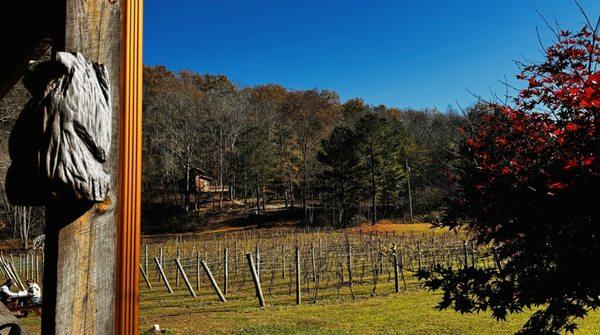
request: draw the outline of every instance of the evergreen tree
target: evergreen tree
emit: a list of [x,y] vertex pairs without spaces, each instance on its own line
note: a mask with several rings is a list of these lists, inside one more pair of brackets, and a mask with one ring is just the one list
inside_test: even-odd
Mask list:
[[397,199],[401,184],[405,176],[403,167],[406,145],[406,137],[399,123],[379,117],[373,113],[368,113],[356,122],[356,133],[359,141],[358,149],[361,160],[361,167],[364,172],[365,184],[368,185],[371,208],[369,217],[372,224],[376,224],[378,217],[378,200],[382,200],[387,205]]
[[337,224],[341,226],[347,226],[349,221],[352,210],[356,208],[362,177],[360,162],[357,152],[357,148],[358,142],[355,134],[350,128],[339,126],[334,129],[329,138],[322,141],[321,148],[317,155],[317,159],[324,166],[324,170],[319,176],[326,199],[333,207],[337,212]]

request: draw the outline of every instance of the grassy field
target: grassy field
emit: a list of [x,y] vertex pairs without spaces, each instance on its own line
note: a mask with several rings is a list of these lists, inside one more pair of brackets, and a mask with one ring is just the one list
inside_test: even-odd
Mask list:
[[[353,263],[355,268],[354,291],[357,300],[352,300],[348,285],[337,286],[335,253],[325,257],[334,267],[319,275],[322,281],[315,303],[314,282],[310,276],[309,247],[311,242],[323,241],[323,246],[330,246],[340,239],[338,235],[325,232],[311,232],[290,237],[285,232],[281,235],[266,235],[257,240],[256,234],[236,238],[232,235],[216,236],[185,236],[185,242],[173,242],[174,235],[154,237],[153,242],[161,243],[165,250],[165,271],[175,292],[169,295],[151,261],[149,276],[153,289],[148,289],[144,282],[140,283],[140,328],[142,333],[157,323],[170,334],[428,334],[484,334],[512,334],[523,326],[530,313],[512,316],[505,322],[495,322],[488,313],[461,315],[452,311],[439,312],[433,308],[440,299],[440,294],[424,291],[412,274],[416,259],[408,257],[405,249],[405,261],[413,265],[406,268],[406,289],[394,294],[394,284],[385,268],[375,283],[371,277],[369,255],[359,252],[360,241],[368,241],[372,233],[382,237],[385,244],[406,233],[407,244],[410,239],[446,233],[446,243],[453,235],[441,230],[431,230],[428,224],[400,224],[385,222],[377,225],[350,229],[351,237],[357,247]],[[230,283],[225,304],[218,301],[204,274],[200,276],[200,284],[196,298],[191,297],[182,281],[176,286],[173,259],[176,248],[187,250],[181,256],[192,285],[196,287],[195,254],[189,250],[190,245],[202,252],[213,271],[218,284],[222,283],[222,269],[218,263],[223,247],[228,246],[231,253],[234,240],[238,245],[240,255],[245,250],[252,250],[259,239],[263,263],[261,280],[267,306],[259,309],[253,285],[248,276],[238,271],[230,272]],[[292,248],[296,239],[304,242],[302,294],[303,304],[296,307],[293,282],[293,270],[282,279],[277,255],[290,253],[291,249],[280,250],[278,246],[285,245]],[[600,312],[592,312],[588,318],[580,322],[580,331],[575,334],[600,335]],[[39,333],[39,318],[29,317],[21,320],[35,333]],[[367,275],[363,276],[362,262],[367,263]],[[156,256],[156,246],[150,247],[151,257]],[[428,258],[423,259],[426,266]],[[323,254],[328,254],[326,247]]]
[[[432,308],[439,299],[438,295],[419,290],[380,297],[313,304],[309,303],[301,306],[268,306],[263,309],[252,307],[238,308],[217,303],[209,303],[212,308],[200,307],[204,302],[196,304],[190,303],[176,304],[176,296],[150,305],[142,297],[140,322],[141,330],[148,330],[155,322],[168,330],[168,334],[338,334],[380,334],[433,335],[490,335],[513,334],[527,320],[527,314],[510,317],[507,322],[496,322],[486,313],[464,316],[451,311],[438,312]],[[600,335],[600,312],[592,312],[588,318],[580,322],[580,331],[575,335]],[[39,318],[29,317],[23,320],[27,328],[39,334]],[[187,300],[180,295],[180,299]]]
[[[240,283],[240,276],[231,284],[226,303],[219,303],[205,278],[202,283],[197,298],[190,297],[182,283],[178,287],[173,285],[173,274],[169,278],[176,293],[168,294],[163,284],[158,281],[156,272],[151,275],[153,291],[141,284],[140,315],[141,330],[148,330],[155,322],[172,334],[432,334],[511,334],[520,329],[528,317],[529,313],[513,316],[506,322],[497,322],[487,313],[463,316],[452,311],[439,312],[433,308],[440,299],[439,293],[431,293],[421,289],[416,279],[407,271],[407,291],[394,294],[393,283],[384,271],[378,278],[376,294],[372,296],[373,285],[370,277],[359,278],[359,261],[363,256],[356,254],[356,273],[354,289],[357,300],[352,300],[348,286],[335,288],[335,275],[327,288],[320,288],[317,299],[314,303],[313,289],[314,283],[303,282],[303,306],[295,306],[293,289],[288,280],[277,279],[271,293],[265,289],[269,284],[269,266],[273,266],[272,258],[278,253],[279,248],[268,248],[273,239],[261,240],[265,265],[262,283],[267,307],[260,309],[251,282]],[[429,224],[402,224],[384,222],[377,225],[349,229],[353,233],[372,234],[417,236],[448,233],[442,230],[431,230]],[[577,334],[600,335],[600,311],[581,323],[581,331]],[[232,242],[232,237],[222,236],[215,240],[210,237],[208,246],[198,242],[197,247],[213,249],[218,256],[220,248],[227,242]],[[327,237],[327,233],[309,233],[297,238],[306,242],[322,238],[330,242],[340,237]],[[222,278],[213,258],[214,273],[220,286]],[[176,246],[169,242],[164,249],[170,251],[171,257]],[[249,238],[249,244],[242,248],[252,250],[253,238]],[[194,283],[193,265],[189,269],[190,278]],[[283,242],[292,246],[293,240],[287,241],[284,237]],[[185,243],[179,243],[179,247],[186,248]],[[238,236],[238,243],[243,244]],[[305,253],[304,260],[309,256]]]
[[[438,312],[432,308],[439,299],[438,295],[420,290],[381,297],[304,305],[300,306],[272,306],[261,309],[254,307],[239,308],[223,305],[199,309],[199,304],[185,304],[173,307],[174,300],[168,299],[154,306],[142,302],[141,315],[141,329],[148,329],[156,322],[174,334],[416,334],[462,334],[485,335],[510,334],[519,329],[526,320],[527,314],[510,317],[507,322],[496,322],[486,313],[464,316],[451,311]],[[575,334],[585,335],[600,335],[600,313],[596,312],[580,323],[581,330]]]

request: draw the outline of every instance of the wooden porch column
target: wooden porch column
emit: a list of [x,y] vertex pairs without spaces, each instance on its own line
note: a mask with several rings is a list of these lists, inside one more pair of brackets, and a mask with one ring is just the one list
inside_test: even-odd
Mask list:
[[46,224],[46,266],[44,274],[44,308],[42,318],[42,334],[138,334],[138,316],[137,312],[140,221],[141,173],[141,133],[142,61],[141,57],[142,25],[142,0],[64,0],[64,33],[53,37],[53,51],[80,52],[88,59],[105,65],[108,71],[113,114],[111,150],[105,166],[111,177],[109,194],[103,203],[89,204],[67,203],[53,204],[47,207]]
[[142,82],[143,64],[142,60],[143,0],[122,0],[122,23],[121,80],[121,101],[120,138],[118,186],[119,193],[117,247],[116,295],[115,324],[116,334],[133,335],[139,334],[139,317],[138,312],[140,245],[141,207],[142,147]]

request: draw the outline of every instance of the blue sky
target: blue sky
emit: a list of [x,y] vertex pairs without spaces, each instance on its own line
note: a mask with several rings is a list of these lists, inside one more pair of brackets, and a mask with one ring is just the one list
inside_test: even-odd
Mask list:
[[[467,106],[476,100],[469,91],[490,99],[492,90],[502,95],[506,89],[499,81],[506,76],[512,84],[518,84],[514,77],[518,70],[514,61],[523,59],[538,60],[542,57],[535,29],[539,27],[542,39],[549,43],[553,38],[533,6],[552,22],[556,18],[563,28],[577,29],[585,20],[572,0],[504,0],[500,1],[452,0],[413,1],[303,0],[236,1],[230,0],[145,0],[144,19],[144,62],[148,65],[162,64],[173,70],[191,70],[202,73],[224,74],[240,86],[276,83],[292,89],[332,89],[338,92],[342,101],[361,96],[368,104],[418,108],[433,107],[444,110],[449,104]],[[600,13],[600,0],[580,0],[582,5],[594,21]]]

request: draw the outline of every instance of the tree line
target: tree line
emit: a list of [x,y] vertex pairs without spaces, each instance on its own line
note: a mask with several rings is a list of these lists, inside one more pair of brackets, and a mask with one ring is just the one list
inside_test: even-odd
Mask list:
[[342,103],[336,91],[319,89],[291,90],[276,84],[269,84],[252,87],[239,87],[222,75],[201,74],[189,71],[174,72],[162,66],[144,68],[144,127],[143,181],[144,207],[150,208],[159,204],[168,204],[186,209],[191,209],[192,178],[194,169],[201,169],[214,178],[220,189],[227,188],[229,193],[220,192],[215,199],[215,208],[220,209],[226,199],[236,199],[243,203],[249,212],[261,215],[269,203],[280,203],[286,208],[301,209],[306,224],[347,226],[367,222],[373,223],[382,218],[408,218],[412,215],[431,219],[439,210],[449,186],[444,171],[448,161],[447,154],[460,135],[457,130],[464,122],[464,116],[450,108],[443,112],[432,109],[398,109],[382,105],[370,106],[358,97]]

